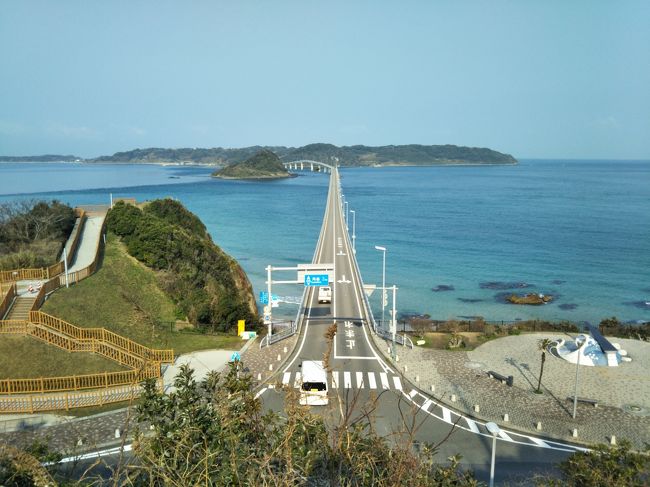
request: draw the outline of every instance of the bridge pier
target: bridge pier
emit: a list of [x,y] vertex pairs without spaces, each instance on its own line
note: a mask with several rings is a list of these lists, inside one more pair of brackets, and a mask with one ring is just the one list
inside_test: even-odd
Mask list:
[[300,164],[300,169],[303,170],[304,168],[304,166],[302,162]]

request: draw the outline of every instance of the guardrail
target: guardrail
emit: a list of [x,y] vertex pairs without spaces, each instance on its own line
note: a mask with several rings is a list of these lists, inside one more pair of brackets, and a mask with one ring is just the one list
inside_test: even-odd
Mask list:
[[[395,342],[401,345],[413,349],[413,342],[408,336],[404,335],[396,334],[395,337]],[[377,335],[383,338],[388,340],[392,340],[392,333],[382,329],[378,329],[376,332]]]

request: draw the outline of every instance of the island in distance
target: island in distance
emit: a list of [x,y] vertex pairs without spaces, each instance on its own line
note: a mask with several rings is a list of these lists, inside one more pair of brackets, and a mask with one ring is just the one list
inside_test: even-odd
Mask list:
[[243,161],[232,164],[212,173],[213,177],[225,179],[276,179],[294,177],[284,166],[282,160],[272,151],[265,149],[258,152],[254,155]]
[[331,164],[335,161],[341,166],[357,167],[362,166],[417,166],[467,164],[478,165],[507,164],[517,164],[517,160],[511,155],[499,152],[492,149],[451,145],[422,145],[418,144],[374,146],[357,145],[349,146],[340,146],[324,143],[316,143],[298,147],[272,146],[254,146],[239,148],[140,148],[111,155],[79,160],[77,156],[0,156],[0,162],[39,161],[51,160],[96,163],[158,163],[181,164],[207,164],[224,166],[244,161],[264,149],[272,151],[283,161],[310,160]]

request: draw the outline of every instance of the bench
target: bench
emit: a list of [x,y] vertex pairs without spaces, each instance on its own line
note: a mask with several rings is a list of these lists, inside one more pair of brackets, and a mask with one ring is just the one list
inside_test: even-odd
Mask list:
[[[578,397],[576,402],[579,402],[593,405],[594,407],[598,407],[598,401],[596,400],[582,397]],[[571,396],[567,397],[567,400],[573,402],[574,400],[574,396]]]
[[513,386],[513,376],[505,376],[493,371],[489,371],[488,376],[495,379],[499,381],[503,384],[506,384],[511,387]]

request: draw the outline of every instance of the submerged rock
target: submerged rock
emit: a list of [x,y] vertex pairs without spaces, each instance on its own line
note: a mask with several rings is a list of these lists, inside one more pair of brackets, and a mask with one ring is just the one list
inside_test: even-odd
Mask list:
[[484,301],[482,300],[484,299],[476,298],[465,298],[459,297],[458,300],[465,303],[476,303]]
[[513,304],[526,305],[539,305],[546,304],[550,302],[554,299],[553,296],[543,294],[539,293],[529,293],[523,296],[512,294],[505,299],[509,302]]
[[563,310],[573,310],[577,308],[578,306],[577,304],[571,303],[566,303],[564,304],[560,304],[558,307]]
[[455,290],[455,289],[453,285],[448,285],[443,284],[436,286],[437,287],[430,289],[434,292],[451,291]]
[[624,305],[631,306],[635,307],[639,309],[650,310],[650,300],[646,301],[635,301],[623,302]]
[[565,283],[567,281],[559,279],[556,279],[551,281],[551,283],[555,285],[560,285]]
[[516,289],[521,289],[533,287],[533,284],[528,283],[524,282],[514,282],[492,281],[478,283],[481,289],[503,290]]

